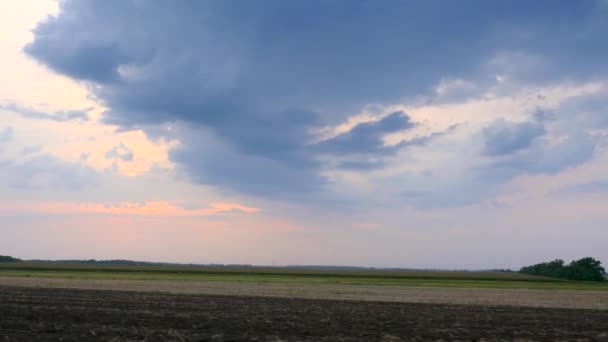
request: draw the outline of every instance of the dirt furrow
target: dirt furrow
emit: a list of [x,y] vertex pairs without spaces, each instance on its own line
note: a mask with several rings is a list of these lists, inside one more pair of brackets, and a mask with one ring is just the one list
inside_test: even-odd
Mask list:
[[183,295],[143,292],[34,288],[0,287],[0,341],[117,341],[360,341],[464,340],[505,340],[524,339],[544,341],[565,340],[608,341],[608,310],[554,309],[521,307],[351,301],[200,295]]

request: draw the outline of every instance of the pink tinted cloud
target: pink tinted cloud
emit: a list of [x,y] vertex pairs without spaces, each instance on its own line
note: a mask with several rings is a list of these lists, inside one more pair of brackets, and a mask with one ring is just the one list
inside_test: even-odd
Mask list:
[[22,213],[61,214],[98,214],[121,215],[150,216],[191,217],[202,216],[207,216],[237,212],[251,214],[259,212],[259,208],[251,207],[236,203],[216,202],[210,203],[207,207],[194,209],[185,209],[165,201],[149,202],[91,203],[69,202],[34,202],[0,203],[0,213]]

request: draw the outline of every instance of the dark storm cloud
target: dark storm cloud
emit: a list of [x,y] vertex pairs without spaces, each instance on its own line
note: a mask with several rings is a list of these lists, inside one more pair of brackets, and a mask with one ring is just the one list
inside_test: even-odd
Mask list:
[[339,169],[355,171],[369,171],[383,168],[388,162],[386,157],[394,156],[399,150],[411,147],[425,147],[435,140],[457,129],[460,125],[452,125],[445,130],[436,132],[423,136],[416,136],[408,140],[404,140],[392,145],[385,145],[383,139],[385,134],[412,129],[415,125],[404,112],[395,112],[380,120],[359,124],[349,131],[314,145],[316,152],[328,154],[334,157],[350,159],[341,161],[336,165]]
[[337,136],[319,143],[315,146],[317,150],[323,153],[341,154],[360,153],[368,153],[373,154],[386,152],[395,149],[384,146],[383,136],[387,134],[412,128],[414,125],[406,114],[402,112],[395,112],[377,121],[362,123],[358,124],[350,130]]
[[584,132],[573,132],[556,143],[546,140],[540,140],[527,150],[520,153],[507,155],[496,157],[488,164],[473,171],[474,177],[478,183],[477,187],[489,190],[494,190],[499,185],[519,175],[524,174],[547,175],[556,174],[565,170],[579,166],[591,160],[595,156],[596,143],[593,137]]
[[[108,109],[101,120],[125,129],[142,127],[155,136],[166,134],[154,127],[169,123],[178,123],[200,131],[177,137],[183,144],[171,151],[170,157],[194,181],[216,184],[244,192],[273,196],[279,193],[314,191],[324,186],[319,155],[336,153],[357,154],[385,154],[386,150],[380,143],[385,127],[380,123],[358,126],[352,131],[313,147],[311,132],[326,125],[333,125],[371,103],[390,104],[409,96],[424,94],[444,78],[477,77],[484,64],[498,53],[511,50],[543,58],[543,66],[534,73],[523,73],[517,77],[533,82],[598,75],[598,65],[606,60],[608,49],[605,44],[606,14],[595,1],[525,1],[410,2],[404,1],[278,1],[250,2],[223,0],[219,1],[157,2],[118,0],[77,1],[62,1],[58,16],[48,18],[36,27],[34,41],[25,48],[26,53],[57,72],[87,83],[93,95]],[[399,129],[407,129],[412,123],[403,115],[390,118]],[[204,127],[213,137],[214,145],[199,144]],[[507,144],[502,149],[517,148],[517,143]],[[425,143],[421,137],[415,144]]]
[[441,187],[423,190],[416,188],[416,183],[427,184],[429,180],[418,177],[408,184],[405,191],[396,193],[395,197],[419,209],[433,209],[449,207],[467,206],[485,201],[488,205],[502,204],[488,202],[495,194],[499,193],[499,187],[519,175],[525,174],[542,175],[556,174],[562,171],[579,166],[591,160],[594,156],[596,144],[593,137],[583,132],[574,132],[557,143],[542,139],[537,140],[525,149],[520,149],[515,153],[487,156],[490,160],[482,166],[472,168],[456,181]]
[[218,138],[205,130],[195,130],[182,135],[183,143],[170,151],[170,158],[177,163],[182,166],[181,171],[191,180],[198,183],[215,185],[235,189],[247,194],[278,198],[300,199],[319,194],[324,191],[327,180],[318,173],[318,164],[307,161],[310,157],[305,153],[304,157],[292,156],[290,162],[283,159],[272,159],[259,155],[243,153],[237,147]]
[[371,159],[373,160],[349,160],[341,162],[338,165],[339,168],[344,170],[361,171],[366,171],[378,169],[384,167],[386,164],[386,162],[382,160],[377,160]]
[[501,119],[492,123],[483,130],[484,144],[484,154],[494,156],[507,155],[529,147],[536,139],[545,134],[545,128],[540,124],[533,122],[512,123]]
[[498,160],[491,164],[487,171],[494,175],[507,174],[505,175],[516,174],[526,172],[534,174],[556,174],[568,168],[577,166],[590,160],[594,155],[596,145],[591,136],[586,133],[580,132],[571,134],[558,143],[544,142],[529,152],[521,155],[514,155]]
[[567,100],[562,104],[560,105],[559,110],[556,111],[555,116],[560,118],[570,126],[581,126],[590,127],[594,129],[608,128],[608,88],[605,91],[590,95],[575,97]]

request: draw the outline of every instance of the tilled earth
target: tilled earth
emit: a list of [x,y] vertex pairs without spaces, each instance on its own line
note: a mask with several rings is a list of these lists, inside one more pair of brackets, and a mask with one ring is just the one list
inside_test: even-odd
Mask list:
[[418,304],[256,297],[197,295],[175,295],[162,293],[8,287],[0,287],[0,341],[252,341],[415,341],[438,340],[473,340],[608,341],[608,310],[558,309],[437,304]]

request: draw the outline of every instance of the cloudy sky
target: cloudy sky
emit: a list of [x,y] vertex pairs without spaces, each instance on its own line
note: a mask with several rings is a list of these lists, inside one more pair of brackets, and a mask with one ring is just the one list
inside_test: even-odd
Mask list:
[[202,263],[309,264],[450,268],[518,267],[538,261],[591,256],[608,261],[608,1],[360,1],[356,0],[260,1],[19,0],[0,3],[0,254],[29,258],[115,258]]

